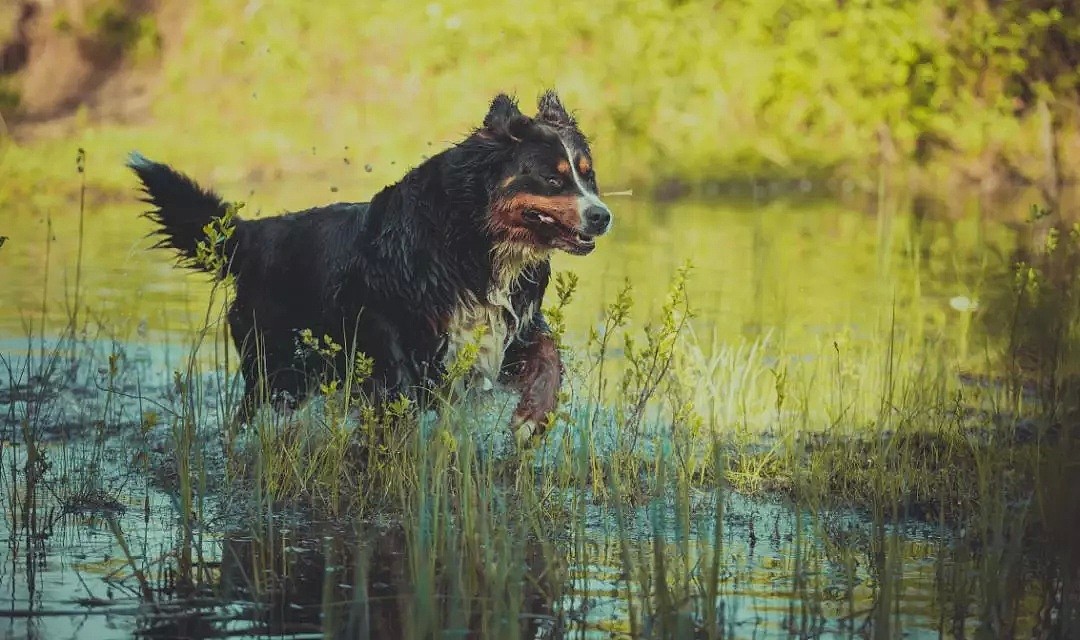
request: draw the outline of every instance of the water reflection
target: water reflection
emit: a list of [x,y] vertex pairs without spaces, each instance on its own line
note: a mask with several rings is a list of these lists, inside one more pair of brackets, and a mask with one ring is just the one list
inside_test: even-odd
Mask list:
[[[117,431],[97,432],[88,417],[109,414],[118,425],[148,398],[169,402],[168,386],[135,388],[139,394],[110,396],[107,385],[82,385],[77,393],[62,389],[45,406],[70,416],[84,431],[50,434],[38,454],[56,465],[42,477],[50,487],[33,499],[39,510],[25,511],[25,479],[4,495],[0,584],[4,636],[12,638],[92,637],[97,638],[303,637],[387,638],[412,637],[419,620],[437,621],[446,636],[479,637],[478,629],[501,629],[485,637],[568,638],[626,637],[634,618],[645,636],[704,637],[709,623],[724,637],[861,637],[872,629],[894,637],[961,637],[1007,627],[1006,637],[1055,627],[1040,612],[1054,611],[1071,592],[1061,581],[1071,570],[1053,563],[1075,557],[1075,509],[1061,508],[1041,534],[1055,546],[1033,555],[1023,543],[987,550],[992,535],[1023,536],[1020,529],[983,529],[955,537],[947,527],[906,522],[887,525],[850,510],[807,509],[779,502],[752,500],[736,494],[694,490],[687,505],[666,494],[620,513],[615,505],[585,496],[569,520],[569,530],[555,540],[528,538],[514,556],[523,560],[520,583],[491,608],[491,594],[465,585],[484,585],[483,569],[465,581],[459,563],[388,523],[312,523],[304,512],[272,507],[256,519],[234,512],[233,488],[209,483],[193,522],[181,517],[175,481],[151,468],[168,466],[168,446],[158,453],[154,435],[135,423]],[[995,613],[981,610],[985,590],[995,588],[999,574],[1035,587],[1003,592],[1008,609]],[[4,473],[27,468],[30,452],[14,430],[3,441]],[[9,403],[25,398],[25,389],[5,387],[1,408],[19,424],[34,426],[34,416]],[[435,583],[427,590],[417,580],[417,562],[434,564]],[[675,604],[662,619],[647,614],[663,592]],[[114,388],[125,389],[145,361],[114,376]],[[87,359],[76,380],[100,375],[95,361]],[[1045,487],[1074,487],[1073,479],[1046,479]],[[199,445],[210,452],[217,440],[207,428]],[[90,500],[88,477],[108,500]],[[146,356],[155,371],[162,351],[147,348]],[[132,566],[138,567],[153,593],[148,599]],[[186,552],[191,575],[182,576]],[[53,424],[46,412],[39,426]],[[1060,505],[1076,503],[1062,494]]]

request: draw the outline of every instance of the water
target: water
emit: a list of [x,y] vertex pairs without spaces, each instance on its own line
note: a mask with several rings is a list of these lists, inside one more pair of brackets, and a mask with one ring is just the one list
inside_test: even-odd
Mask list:
[[[208,486],[194,530],[184,539],[169,429],[147,423],[146,415],[177,401],[171,372],[183,368],[194,334],[205,322],[210,287],[204,276],[178,272],[164,252],[147,251],[149,224],[137,217],[141,205],[127,200],[94,202],[85,212],[81,270],[77,268],[79,214],[76,207],[4,211],[3,231],[10,239],[0,252],[0,351],[9,370],[0,380],[0,480],[6,487],[0,558],[0,634],[7,638],[264,636],[315,637],[347,617],[360,585],[372,599],[366,613],[390,638],[401,632],[404,614],[396,599],[409,592],[406,541],[399,535],[376,536],[285,512],[254,526],[214,481],[223,476],[220,457],[204,457]],[[554,268],[578,273],[581,287],[568,312],[571,345],[581,348],[589,328],[603,323],[603,309],[626,280],[632,283],[637,317],[655,316],[675,271],[688,260],[695,266],[690,288],[696,328],[724,344],[768,335],[790,355],[805,352],[842,334],[867,341],[883,318],[900,318],[911,329],[943,331],[969,321],[954,299],[978,300],[989,275],[1004,265],[1016,239],[1009,227],[973,216],[924,220],[891,206],[876,216],[830,201],[651,204],[631,199],[612,201],[617,224],[591,257],[556,256]],[[869,548],[889,548],[899,570],[889,575],[903,590],[891,623],[913,639],[953,633],[969,614],[946,614],[939,581],[953,564],[948,531],[913,522],[879,530],[852,510],[798,510],[785,503],[701,490],[685,524],[674,519],[669,499],[658,499],[632,509],[629,525],[618,526],[610,510],[590,505],[582,515],[580,545],[556,602],[525,593],[521,630],[529,637],[612,637],[629,632],[629,607],[644,594],[628,578],[618,541],[628,535],[663,557],[721,558],[720,619],[726,637],[856,637],[883,584],[868,560]],[[43,334],[53,341],[73,312],[76,280],[82,319],[76,347],[56,362],[69,368],[63,385],[41,386],[21,364]],[[179,548],[194,549],[196,570],[218,590],[185,594],[165,568],[177,564]],[[273,207],[275,195],[303,193],[311,205],[332,198],[287,183],[250,195],[248,210]],[[49,462],[39,475],[47,487],[28,502],[20,499],[30,458]],[[216,446],[214,393],[208,393],[200,444],[210,451]],[[147,604],[127,554],[147,573],[157,604]],[[25,428],[33,429],[39,451],[25,446]],[[220,352],[205,348],[202,363],[220,362]],[[367,549],[366,572],[357,573],[359,548]],[[270,578],[275,588],[258,591],[251,584]],[[123,353],[115,371],[109,372],[109,355]],[[208,387],[228,382],[207,373]]]
[[[1016,235],[1008,228],[971,215],[958,219],[919,219],[892,205],[878,216],[832,201],[650,204],[638,198],[612,198],[615,226],[588,257],[555,256],[555,270],[572,270],[580,275],[580,292],[569,310],[571,330],[583,335],[626,280],[631,281],[641,316],[654,312],[677,268],[689,261],[697,272],[691,281],[691,301],[703,321],[726,339],[772,329],[795,339],[861,325],[897,304],[902,308],[918,303],[932,313],[947,313],[951,297],[975,295],[989,268],[1003,267],[1002,254],[1009,251]],[[132,198],[90,204],[84,220],[82,301],[120,330],[137,328],[173,337],[202,323],[209,287],[205,277],[173,270],[168,252],[146,250],[152,242],[144,236],[153,228],[137,215],[145,207]],[[77,202],[62,208],[5,210],[4,233],[11,238],[0,254],[0,284],[0,335],[20,336],[41,320],[43,305],[50,323],[65,322],[76,279],[79,219]],[[250,194],[244,214],[279,211],[280,202],[322,204],[339,196],[285,183]],[[920,282],[919,300],[910,298],[914,282]],[[47,282],[51,294],[43,301],[42,291]],[[224,185],[222,193],[245,192]],[[51,227],[51,248],[45,241]]]

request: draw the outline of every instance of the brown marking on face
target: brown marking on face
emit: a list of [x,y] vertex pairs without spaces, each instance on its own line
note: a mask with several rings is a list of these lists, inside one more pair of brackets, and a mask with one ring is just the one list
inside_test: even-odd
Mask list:
[[562,158],[558,163],[556,167],[557,172],[561,174],[566,177],[570,177],[571,174],[570,165],[568,161]]
[[588,157],[583,155],[578,158],[577,165],[579,174],[583,176],[587,175],[591,170],[591,162]]
[[516,176],[509,176],[503,180],[500,184],[500,189],[506,189],[516,178]]
[[491,212],[491,225],[494,231],[502,233],[505,238],[521,241],[531,238],[532,243],[545,246],[549,243],[552,232],[548,228],[535,230],[525,222],[524,212],[531,209],[551,217],[562,227],[569,230],[580,229],[581,219],[578,211],[577,200],[575,196],[546,196],[524,193],[517,193],[505,198],[498,198],[493,205]]

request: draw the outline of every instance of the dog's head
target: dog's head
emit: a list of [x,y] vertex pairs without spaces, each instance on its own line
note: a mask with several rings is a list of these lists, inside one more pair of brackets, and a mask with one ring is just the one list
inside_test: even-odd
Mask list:
[[599,197],[591,152],[586,138],[554,92],[549,90],[539,98],[537,114],[533,117],[525,116],[511,97],[501,94],[493,100],[483,126],[475,135],[504,147],[503,159],[497,179],[492,187],[488,226],[499,241],[539,250],[560,249],[575,255],[586,255],[595,248],[595,238],[607,232],[612,224],[612,213]]

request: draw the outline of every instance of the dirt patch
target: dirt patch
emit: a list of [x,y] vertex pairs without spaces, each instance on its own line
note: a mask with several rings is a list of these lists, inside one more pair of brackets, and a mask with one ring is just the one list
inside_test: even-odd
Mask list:
[[10,97],[4,114],[15,138],[24,139],[51,135],[66,135],[73,126],[75,114],[94,122],[131,122],[140,120],[148,113],[151,93],[159,77],[160,64],[165,54],[179,42],[183,26],[183,3],[154,0],[24,0],[0,16],[0,37],[6,37],[0,48],[6,54],[1,78]]

